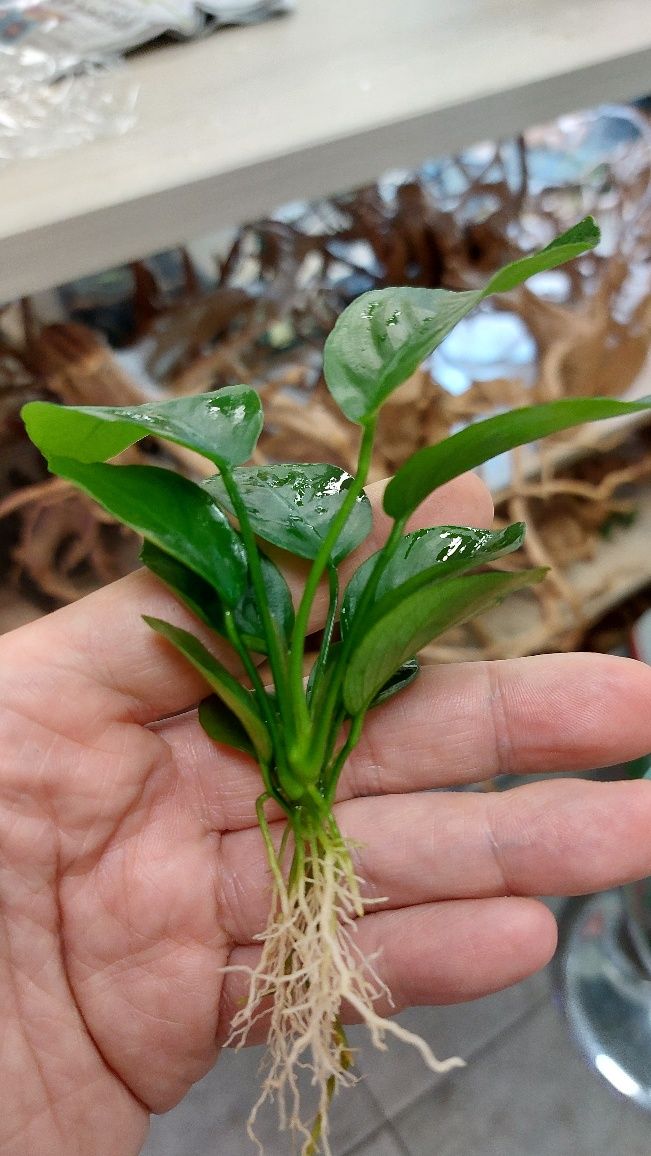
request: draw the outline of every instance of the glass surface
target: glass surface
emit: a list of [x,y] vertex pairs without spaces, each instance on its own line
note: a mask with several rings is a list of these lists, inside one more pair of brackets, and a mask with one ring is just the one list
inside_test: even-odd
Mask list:
[[589,1063],[615,1091],[651,1112],[651,880],[638,884],[570,902],[561,917],[561,942],[556,964],[557,989],[571,1033]]

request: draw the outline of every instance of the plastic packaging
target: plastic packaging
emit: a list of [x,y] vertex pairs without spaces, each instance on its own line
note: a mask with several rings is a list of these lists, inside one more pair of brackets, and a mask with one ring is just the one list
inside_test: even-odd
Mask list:
[[125,132],[134,123],[137,90],[116,55],[172,29],[182,35],[193,35],[199,19],[193,0],[110,0],[50,0],[46,5],[36,0],[15,0],[0,4],[0,162],[25,157],[44,156],[102,136]]
[[200,7],[205,11],[215,16],[218,24],[233,24],[257,22],[270,16],[285,13],[293,10],[295,6],[294,0],[200,0]]
[[15,0],[5,4],[0,0],[0,95],[31,83],[54,79],[77,68],[82,62],[125,52],[170,30],[185,36],[191,36],[201,29],[201,20],[193,0],[62,0],[51,0],[46,4],[36,0]]
[[137,89],[119,58],[104,58],[100,60],[87,60],[77,66],[74,71],[53,83],[46,81],[15,86],[12,92],[0,96],[0,165],[19,158],[48,156],[52,153],[74,147],[97,138],[126,132],[134,123]]
[[210,28],[225,24],[250,23],[293,8],[294,0],[155,0],[17,0],[0,0],[0,164],[19,158],[44,156],[100,137],[127,132],[136,118],[137,86],[121,63],[121,55],[166,33],[186,39],[202,35]]

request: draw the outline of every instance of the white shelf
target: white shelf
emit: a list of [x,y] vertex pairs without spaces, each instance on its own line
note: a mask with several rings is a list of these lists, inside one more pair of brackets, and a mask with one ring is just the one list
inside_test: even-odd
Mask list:
[[411,164],[484,138],[504,136],[569,110],[645,95],[651,87],[651,2],[644,0],[299,0],[297,14],[254,27],[224,31],[205,41],[155,50],[132,59],[128,66],[140,85],[137,125],[127,134],[46,159],[17,162],[0,172],[0,300],[10,299],[265,213],[284,201],[338,191],[374,178],[388,168]]

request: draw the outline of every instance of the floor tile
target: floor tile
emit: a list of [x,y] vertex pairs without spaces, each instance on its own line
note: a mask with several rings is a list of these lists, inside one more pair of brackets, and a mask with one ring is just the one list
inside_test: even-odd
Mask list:
[[[256,1156],[256,1149],[246,1135],[246,1120],[258,1086],[258,1069],[263,1049],[255,1048],[236,1053],[225,1051],[214,1069],[192,1089],[181,1103],[165,1116],[154,1118],[149,1139],[142,1156]],[[335,1156],[344,1156],[353,1146],[384,1125],[386,1118],[362,1081],[356,1087],[343,1090],[337,1098],[331,1121],[332,1146]],[[286,1135],[278,1136],[273,1110],[260,1119],[257,1132],[265,1147],[265,1156],[290,1156],[291,1144]]]
[[373,1134],[361,1144],[348,1151],[345,1156],[409,1156],[408,1151],[399,1140],[388,1125],[379,1131]]
[[[425,1007],[408,1010],[396,1018],[400,1023],[426,1040],[437,1057],[441,1059],[457,1054],[468,1063],[476,1053],[548,997],[549,982],[545,975],[538,975],[509,989],[469,1003],[444,1007]],[[387,1037],[388,1051],[379,1053],[372,1047],[364,1033],[358,1032],[353,1038],[358,1047],[358,1066],[367,1087],[386,1115],[392,1117],[419,1096],[432,1089],[444,1078],[427,1069],[420,1054],[412,1046]]]
[[650,1117],[612,1092],[588,1068],[574,1048],[559,1012],[548,1002],[498,1038],[467,1069],[455,1074],[397,1116],[392,1122],[410,1156],[648,1156],[651,1151]]
[[[185,1098],[173,1111],[155,1119],[143,1156],[254,1156],[255,1150],[245,1134],[245,1123],[257,1086],[257,1071],[263,1051],[258,1048],[236,1053],[225,1052],[216,1067]],[[389,1038],[387,1052],[379,1052],[370,1045],[366,1032],[360,1027],[349,1029],[350,1043],[357,1052],[360,1084],[340,1094],[332,1119],[333,1148],[337,1156],[343,1156],[380,1129],[386,1120],[435,1087],[441,1079],[426,1068],[419,1054],[409,1046]],[[411,1009],[397,1017],[406,1027],[423,1035],[438,1055],[461,1054],[467,1061],[547,996],[548,986],[545,977],[537,976],[503,992],[466,1004],[448,1007]],[[287,1140],[279,1138],[272,1115],[262,1120],[258,1131],[268,1156],[287,1156]]]

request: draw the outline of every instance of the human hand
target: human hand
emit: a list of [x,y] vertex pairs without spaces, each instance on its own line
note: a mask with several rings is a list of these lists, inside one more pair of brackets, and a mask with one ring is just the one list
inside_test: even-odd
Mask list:
[[[0,1140],[1,1156],[135,1156],[145,1140],[149,1112],[167,1110],[212,1066],[247,983],[241,973],[221,973],[225,965],[254,963],[254,937],[268,918],[268,877],[253,804],[261,786],[254,763],[210,742],[191,708],[205,693],[200,678],[141,621],[141,613],[156,614],[197,631],[197,624],[153,578],[141,571],[66,609],[0,639],[0,1001],[2,1009]],[[414,686],[369,715],[366,732],[342,780],[337,820],[344,834],[359,845],[358,864],[369,894],[388,900],[359,924],[359,944],[367,955],[379,950],[378,969],[397,1005],[464,1001],[516,982],[548,962],[556,944],[553,916],[534,896],[595,890],[651,874],[651,788],[644,782],[605,784],[565,780],[545,781],[500,794],[427,792],[507,772],[532,773],[586,769],[637,756],[651,749],[651,669],[632,661],[592,655],[565,655],[424,669]],[[439,490],[420,512],[421,522],[490,523],[488,494],[468,476]]]

